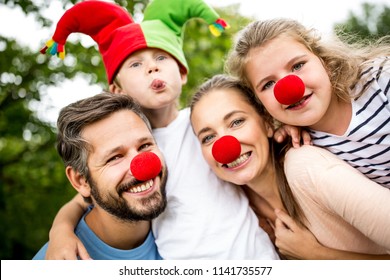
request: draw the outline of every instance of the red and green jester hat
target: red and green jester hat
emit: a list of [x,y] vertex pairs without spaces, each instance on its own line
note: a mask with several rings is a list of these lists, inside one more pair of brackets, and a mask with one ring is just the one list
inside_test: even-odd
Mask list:
[[48,53],[59,56],[62,60],[65,56],[65,44],[68,37],[71,33],[82,33],[90,36],[97,44],[103,59],[109,84],[113,83],[115,76],[121,65],[129,55],[139,50],[147,48],[157,48],[165,51],[175,57],[184,71],[188,73],[188,65],[183,50],[183,28],[188,20],[192,18],[201,18],[209,24],[209,29],[213,35],[218,36],[229,26],[213,9],[202,0],[153,0],[149,3],[144,12],[144,20],[140,23],[135,23],[129,13],[119,5],[104,1],[88,0],[76,4],[64,13],[57,24],[55,32],[51,40],[47,42],[41,53]]

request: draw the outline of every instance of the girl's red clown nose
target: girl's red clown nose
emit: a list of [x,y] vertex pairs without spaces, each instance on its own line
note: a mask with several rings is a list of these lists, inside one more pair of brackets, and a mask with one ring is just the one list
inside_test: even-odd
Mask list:
[[305,90],[305,86],[302,80],[298,76],[294,75],[288,75],[281,79],[275,84],[274,91],[274,95],[278,102],[284,105],[290,105],[296,103],[302,99]]

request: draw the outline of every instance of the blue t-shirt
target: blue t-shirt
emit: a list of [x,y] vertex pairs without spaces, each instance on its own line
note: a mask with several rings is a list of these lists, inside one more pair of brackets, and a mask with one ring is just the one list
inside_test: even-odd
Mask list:
[[[90,207],[80,221],[75,230],[75,233],[81,241],[85,247],[91,258],[95,260],[161,260],[162,258],[158,252],[154,237],[151,230],[146,239],[142,245],[136,248],[129,250],[123,250],[114,248],[108,245],[101,240],[88,226],[85,221],[85,217],[91,209]],[[47,251],[48,243],[46,243],[38,252],[34,257],[33,260],[44,260]]]

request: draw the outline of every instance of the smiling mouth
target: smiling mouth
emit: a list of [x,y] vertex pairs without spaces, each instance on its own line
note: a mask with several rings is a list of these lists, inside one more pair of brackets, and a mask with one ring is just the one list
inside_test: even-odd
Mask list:
[[134,194],[143,192],[148,190],[153,186],[154,180],[155,179],[151,179],[146,181],[141,181],[135,180],[121,187],[122,188],[118,190],[118,193],[121,194],[125,192],[132,193]]
[[312,96],[312,94],[310,94],[308,95],[303,97],[302,99],[295,103],[288,106],[286,109],[290,109],[298,106],[304,103],[308,98]]
[[146,181],[139,185],[135,186],[132,187],[128,189],[128,192],[133,193],[139,193],[145,191],[149,189],[153,186],[153,179]]
[[232,162],[227,164],[223,164],[222,167],[229,168],[233,168],[238,166],[244,162],[250,157],[252,152],[248,152],[243,154],[242,155]]

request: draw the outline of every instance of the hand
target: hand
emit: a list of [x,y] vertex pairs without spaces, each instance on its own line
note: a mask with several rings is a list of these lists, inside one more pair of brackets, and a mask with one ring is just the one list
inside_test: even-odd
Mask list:
[[45,258],[47,260],[75,260],[79,259],[84,260],[90,260],[91,258],[87,251],[82,243],[73,232],[72,235],[64,236],[63,232],[61,237],[56,239],[52,238],[49,243]]
[[301,141],[306,145],[312,145],[310,134],[305,130],[300,127],[293,126],[289,125],[283,125],[275,131],[274,135],[274,139],[278,142],[280,143],[284,141],[289,136],[290,136],[292,140],[292,144],[294,148],[297,148],[301,146]]
[[277,218],[275,222],[275,232],[276,240],[275,244],[278,248],[281,254],[285,255],[291,258],[300,259],[313,259],[313,253],[323,247],[309,230],[304,227],[300,226],[287,214],[281,210],[277,209],[275,211]]
[[259,217],[259,226],[267,233],[269,237],[273,244],[274,242],[275,244],[275,238],[276,240],[274,229],[272,225],[269,220],[263,217]]

